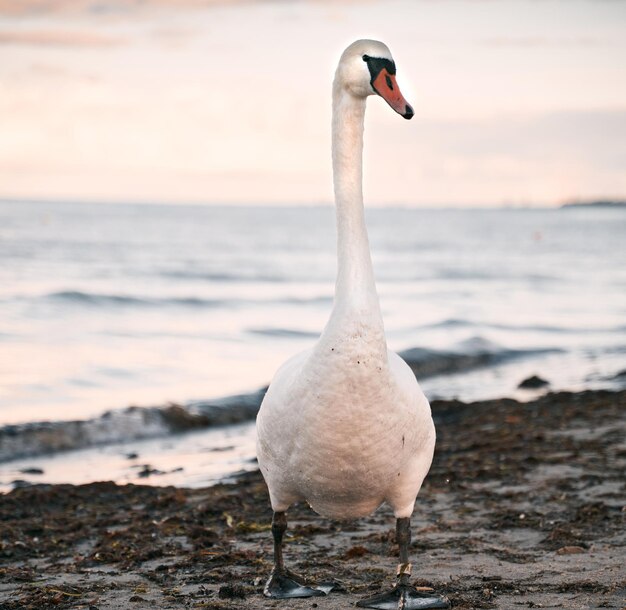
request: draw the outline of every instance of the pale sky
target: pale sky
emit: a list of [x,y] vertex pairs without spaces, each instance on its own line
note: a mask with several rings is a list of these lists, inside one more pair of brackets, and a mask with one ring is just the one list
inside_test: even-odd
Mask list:
[[626,2],[611,0],[454,0],[221,2],[217,0],[0,0],[0,197],[88,200],[229,203],[324,203],[332,201],[330,162],[330,84],[340,52],[354,39],[368,37],[383,40],[394,53],[400,86],[417,113],[410,123],[397,116],[381,99],[370,98],[366,120],[365,195],[370,204],[440,205],[556,204],[573,198],[626,197]]

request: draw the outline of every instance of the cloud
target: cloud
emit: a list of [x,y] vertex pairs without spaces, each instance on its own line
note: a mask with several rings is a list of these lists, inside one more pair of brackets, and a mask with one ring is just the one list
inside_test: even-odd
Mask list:
[[193,37],[197,36],[197,32],[192,31],[188,28],[181,28],[163,27],[152,30],[151,35],[161,45],[172,48],[179,48],[183,46]]
[[109,36],[88,31],[36,30],[28,30],[24,31],[0,31],[0,45],[20,45],[35,46],[58,47],[107,47],[120,45],[126,42],[124,38],[113,36]]
[[58,14],[62,15],[92,13],[99,13],[103,14],[136,8],[139,3],[131,1],[123,2],[119,0],[100,1],[96,0],[18,0],[0,0],[0,15],[7,17],[46,16]]
[[556,37],[532,36],[524,37],[493,37],[485,38],[480,41],[484,46],[499,47],[516,47],[527,48],[550,47],[585,47],[600,46],[607,43],[605,41],[591,37],[574,37],[570,38]]
[[96,16],[113,16],[117,14],[125,14],[149,10],[153,8],[172,8],[176,10],[183,8],[203,8],[215,5],[241,4],[249,0],[178,0],[174,2],[170,0],[0,0],[0,16],[11,17],[64,15],[83,15],[88,14]]
[[99,5],[106,9],[107,2],[96,2],[92,0],[21,0],[17,2],[14,0],[0,0],[0,15],[8,17],[40,16],[54,14],[74,14],[86,12],[93,12]]

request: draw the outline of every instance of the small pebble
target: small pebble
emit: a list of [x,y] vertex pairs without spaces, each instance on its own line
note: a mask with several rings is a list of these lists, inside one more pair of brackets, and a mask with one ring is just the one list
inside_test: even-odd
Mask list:
[[556,551],[557,555],[582,554],[586,552],[584,548],[579,546],[565,546],[560,548]]
[[30,467],[28,468],[21,469],[18,471],[22,474],[39,475],[40,475],[44,474],[44,470],[40,468],[34,467]]
[[531,376],[525,379],[519,383],[518,388],[523,389],[534,389],[543,387],[549,385],[548,381],[536,375]]
[[221,587],[218,591],[218,597],[221,599],[228,599],[237,598],[244,599],[246,596],[246,590],[243,586],[236,584],[226,584]]

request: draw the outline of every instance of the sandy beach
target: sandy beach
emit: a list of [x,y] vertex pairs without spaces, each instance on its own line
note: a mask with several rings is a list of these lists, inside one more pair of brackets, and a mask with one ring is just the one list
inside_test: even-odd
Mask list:
[[[623,608],[626,591],[624,515],[626,456],[626,392],[589,391],[549,394],[527,404],[505,399],[468,404],[452,401],[434,401],[433,408],[439,439],[434,463],[418,500],[413,522],[414,583],[447,595],[455,608]],[[257,472],[241,476],[236,483],[192,490],[169,487],[121,486],[106,481],[81,486],[43,485],[20,488],[0,497],[0,602],[1,610],[192,608],[244,608],[335,609],[352,607],[357,600],[389,584],[396,565],[393,519],[384,506],[372,518],[341,524],[321,519],[305,505],[292,508],[286,558],[291,567],[313,581],[337,580],[338,590],[323,598],[279,602],[264,599],[260,591],[271,568],[270,510],[265,485]]]

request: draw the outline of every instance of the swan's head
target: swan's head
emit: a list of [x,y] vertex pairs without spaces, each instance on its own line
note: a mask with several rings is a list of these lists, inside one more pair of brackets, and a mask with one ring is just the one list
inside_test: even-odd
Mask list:
[[363,98],[375,94],[380,96],[398,113],[406,119],[411,119],[414,113],[412,107],[408,104],[400,91],[395,78],[396,70],[395,64],[391,53],[386,45],[378,41],[372,40],[358,40],[345,49],[340,59],[335,78],[336,85],[346,88],[352,95]]

